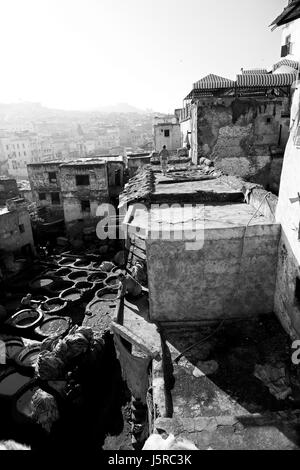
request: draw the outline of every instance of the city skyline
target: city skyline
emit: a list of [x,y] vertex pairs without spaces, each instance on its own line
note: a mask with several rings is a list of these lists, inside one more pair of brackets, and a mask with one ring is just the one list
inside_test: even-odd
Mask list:
[[280,43],[280,31],[271,32],[268,26],[286,4],[286,0],[255,0],[250,3],[228,0],[226,5],[217,0],[208,3],[201,0],[187,0],[183,5],[166,0],[161,4],[156,0],[146,1],[130,0],[124,3],[119,0],[76,0],[38,0],[12,0],[2,5],[1,15],[4,20],[0,34],[2,45],[2,65],[3,73],[0,79],[0,103],[25,102],[38,102],[49,108],[72,110],[91,110],[119,103],[128,103],[136,108],[153,110],[159,112],[171,112],[182,105],[182,100],[192,87],[193,82],[210,73],[234,79],[241,68],[270,68],[279,57]]

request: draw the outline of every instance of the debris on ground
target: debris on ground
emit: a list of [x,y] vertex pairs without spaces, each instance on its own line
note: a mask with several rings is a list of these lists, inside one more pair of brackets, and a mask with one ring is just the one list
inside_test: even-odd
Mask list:
[[261,365],[256,363],[254,374],[254,376],[263,382],[265,386],[269,389],[270,393],[278,400],[284,400],[292,394],[292,390],[288,383],[288,380],[286,376],[286,372],[284,364],[280,364],[275,367],[268,364]]

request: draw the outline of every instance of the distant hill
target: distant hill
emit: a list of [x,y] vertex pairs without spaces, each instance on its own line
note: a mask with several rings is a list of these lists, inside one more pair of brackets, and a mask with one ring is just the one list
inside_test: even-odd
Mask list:
[[25,102],[20,102],[18,103],[10,103],[8,104],[0,103],[0,125],[5,123],[14,122],[58,119],[56,118],[67,119],[82,118],[83,116],[87,116],[91,114],[110,114],[108,113],[125,114],[133,113],[138,114],[150,114],[154,113],[151,109],[143,110],[126,103],[120,103],[113,105],[98,107],[88,110],[68,110],[48,108],[39,103]]
[[144,110],[133,106],[127,103],[118,103],[114,105],[104,106],[103,106],[95,108],[95,110],[100,112],[107,113],[135,113],[142,114],[154,112],[151,110]]

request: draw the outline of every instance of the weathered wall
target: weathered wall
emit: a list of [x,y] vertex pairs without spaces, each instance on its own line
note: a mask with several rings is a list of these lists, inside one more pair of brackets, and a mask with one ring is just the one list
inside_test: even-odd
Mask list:
[[[33,250],[34,245],[30,218],[29,214],[27,210],[14,210],[0,214],[0,250],[7,252],[15,252],[19,250],[24,246],[30,244]],[[24,231],[25,232],[21,233],[19,226],[24,225]]]
[[[96,212],[98,207],[101,202],[108,202],[109,198],[108,189],[108,180],[106,164],[89,165],[87,164],[79,165],[62,165],[60,169],[60,176],[64,215],[67,231],[71,237],[82,233],[83,228],[94,227],[96,223]],[[76,185],[76,175],[89,175],[89,185]],[[90,201],[90,212],[82,211],[81,204],[83,200]]]
[[130,178],[134,176],[138,169],[145,165],[146,165],[150,163],[150,154],[147,156],[135,157],[128,156],[128,168],[129,176]]
[[291,112],[291,122],[294,123],[291,129],[290,137],[285,151],[278,203],[276,214],[276,219],[282,226],[282,236],[279,253],[278,262],[277,281],[275,301],[275,311],[283,325],[292,337],[300,336],[300,305],[296,298],[296,282],[297,276],[300,280],[300,235],[299,231],[300,225],[300,200],[297,200],[298,194],[300,190],[300,145],[296,146],[295,138],[299,123],[300,99],[300,80],[297,85],[293,100]]
[[192,128],[197,125],[197,134],[196,143],[192,157],[195,164],[200,157],[206,157],[211,159],[215,162],[215,166],[230,174],[236,175],[272,188],[273,183],[278,190],[280,170],[280,161],[273,163],[273,158],[270,147],[280,147],[284,149],[287,139],[289,123],[289,119],[283,116],[288,112],[289,98],[278,98],[274,99],[268,98],[241,98],[225,97],[223,98],[203,98],[198,101],[197,112],[193,111],[193,119]]
[[275,312],[280,320],[285,329],[293,339],[299,339],[300,331],[300,303],[296,298],[295,293],[297,276],[300,280],[300,269],[299,262],[295,256],[292,248],[284,232],[283,232],[280,242],[278,256],[277,278],[275,296]]
[[[37,203],[38,207],[48,207],[51,213],[55,213],[59,216],[62,216],[63,212],[63,207],[61,195],[60,196],[60,204],[52,204],[51,193],[61,193],[60,172],[60,162],[48,164],[50,163],[32,164],[27,166],[29,182],[32,190],[32,194],[33,200]],[[49,182],[49,172],[56,172],[56,182]],[[40,193],[44,193],[47,198],[43,200],[40,200],[39,195]]]
[[7,199],[15,197],[18,197],[19,193],[16,180],[15,179],[7,178],[0,178],[0,206],[5,205]]
[[[123,162],[112,161],[108,161],[107,164],[108,184],[109,194],[112,196],[116,196],[122,191],[124,184],[124,166],[125,166]],[[117,172],[119,175],[119,181],[117,181]]]
[[[156,151],[160,151],[165,144],[169,151],[174,152],[181,147],[181,136],[180,127],[179,123],[175,124],[169,123],[167,124],[158,124],[154,126],[154,147]],[[168,129],[170,133],[169,137],[164,137],[164,130],[166,130]]]
[[277,255],[280,226],[273,224],[250,226],[247,230],[242,261],[241,257],[244,227],[205,230],[205,241],[203,249],[196,251],[185,251],[184,241],[173,241],[151,240],[147,239],[146,244],[151,318],[155,321],[197,321],[239,317],[269,313],[273,312],[276,275]]

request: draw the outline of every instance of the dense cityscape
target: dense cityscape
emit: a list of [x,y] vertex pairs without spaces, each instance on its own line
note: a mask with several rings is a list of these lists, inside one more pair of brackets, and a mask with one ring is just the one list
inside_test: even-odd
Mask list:
[[[0,450],[28,450],[45,452],[85,450],[106,451],[103,462],[113,465],[127,464],[145,469],[160,464],[200,464],[199,450],[300,450],[300,47],[300,0],[277,1],[278,12],[266,2],[258,8],[233,1],[235,12],[258,21],[253,28],[259,37],[271,37],[258,53],[243,23],[250,51],[237,47],[244,62],[227,74],[228,57],[209,58],[200,47],[199,70],[206,68],[201,56],[216,68],[195,76],[185,67],[185,90],[168,113],[121,103],[83,111],[55,109],[37,102],[21,101],[0,105]],[[172,46],[178,70],[182,72],[180,54],[198,32],[170,25],[165,30],[174,32],[177,45]],[[182,5],[172,5],[172,12],[164,10],[163,19],[150,16],[142,20],[152,25],[170,18],[182,22]],[[233,31],[236,24],[234,12],[220,9],[215,7],[218,29],[227,23]],[[155,58],[161,54],[161,39],[145,27],[151,47],[137,61],[147,60],[156,39]],[[127,81],[110,75],[125,90],[133,88],[140,69],[136,62]],[[183,77],[170,69],[165,90],[156,90],[167,103],[174,79]],[[135,33],[136,24],[128,34],[137,49],[144,36]],[[167,68],[164,64],[149,77],[160,79]],[[128,37],[116,28],[117,48]],[[114,71],[115,57],[107,55],[107,65]],[[201,0],[201,13],[209,11],[212,6]],[[154,93],[142,82],[142,95]],[[89,1],[89,7],[106,9]],[[119,90],[111,85],[112,95]],[[199,3],[188,0],[196,8]]]

